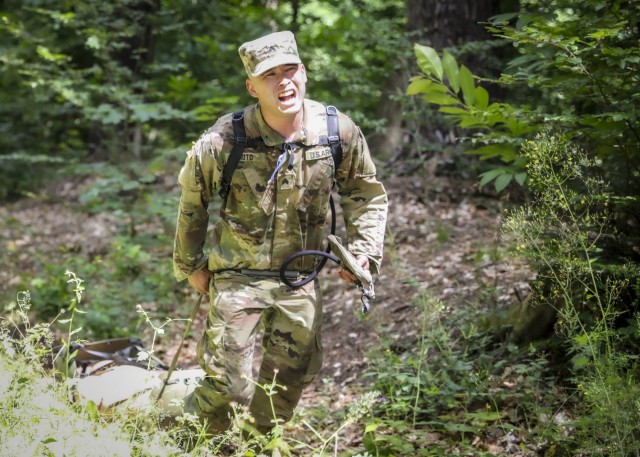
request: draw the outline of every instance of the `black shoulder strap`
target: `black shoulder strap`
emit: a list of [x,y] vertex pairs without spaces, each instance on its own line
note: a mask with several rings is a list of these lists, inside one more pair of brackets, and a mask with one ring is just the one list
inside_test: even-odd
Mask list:
[[244,109],[233,112],[232,122],[234,133],[234,144],[225,164],[223,170],[219,194],[224,201],[228,195],[233,174],[237,167],[248,141],[246,135],[244,123]]
[[327,139],[332,152],[334,163],[334,168],[336,171],[342,160],[343,155],[342,146],[340,141],[339,124],[338,116],[336,107],[332,105],[326,106],[327,120]]

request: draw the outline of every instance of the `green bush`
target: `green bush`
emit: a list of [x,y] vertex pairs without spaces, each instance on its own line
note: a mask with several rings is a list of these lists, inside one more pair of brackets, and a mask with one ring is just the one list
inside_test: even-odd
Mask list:
[[571,423],[574,430],[564,441],[578,453],[587,452],[591,455],[633,455],[640,451],[640,437],[636,425],[640,419],[637,397],[640,390],[640,371],[637,364],[637,350],[639,342],[637,284],[639,269],[634,262],[612,263],[603,247],[603,240],[616,238],[616,231],[613,225],[607,184],[596,175],[601,167],[579,148],[557,137],[541,134],[536,139],[525,144],[522,152],[527,159],[527,170],[533,199],[530,204],[509,213],[504,226],[505,230],[513,239],[519,253],[529,259],[539,275],[534,290],[534,300],[540,306],[551,306],[559,315],[555,331],[564,337],[571,358],[573,382],[577,390],[575,418]]

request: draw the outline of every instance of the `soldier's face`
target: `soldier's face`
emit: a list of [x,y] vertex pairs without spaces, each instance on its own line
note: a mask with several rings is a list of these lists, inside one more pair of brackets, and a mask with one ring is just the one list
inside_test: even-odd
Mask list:
[[259,100],[262,111],[275,116],[290,115],[295,115],[301,110],[306,91],[306,86],[307,78],[305,69],[303,64],[288,64],[275,67],[267,71],[256,77],[249,78],[246,83],[247,88],[250,94]]

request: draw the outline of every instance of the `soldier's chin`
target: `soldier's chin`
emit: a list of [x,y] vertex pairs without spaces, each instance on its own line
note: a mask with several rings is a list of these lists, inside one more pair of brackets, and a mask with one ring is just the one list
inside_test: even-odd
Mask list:
[[279,106],[282,112],[297,112],[301,109],[302,105],[302,100],[297,97],[293,97],[286,100],[279,100]]

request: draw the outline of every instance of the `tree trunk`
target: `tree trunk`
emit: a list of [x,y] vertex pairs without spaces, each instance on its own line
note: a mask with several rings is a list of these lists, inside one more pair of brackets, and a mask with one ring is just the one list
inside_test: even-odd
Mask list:
[[407,28],[410,33],[420,42],[440,50],[445,47],[451,46],[471,41],[487,40],[490,36],[479,23],[485,21],[499,11],[500,2],[496,0],[450,0],[446,2],[435,0],[407,0],[409,18]]
[[[113,58],[131,71],[131,85],[143,78],[142,73],[155,59],[155,45],[154,20],[161,8],[161,0],[138,0],[126,4],[126,8],[116,11],[116,15],[136,32],[121,41],[121,50],[113,52]],[[126,120],[123,127],[125,134],[121,140],[125,143],[119,149],[133,155],[137,159],[142,158],[145,139],[140,122],[130,125],[130,121]],[[135,91],[143,100],[146,98],[140,89]]]
[[299,0],[292,0],[292,8],[291,27],[291,31],[296,34],[299,28],[298,20],[299,10]]
[[377,115],[377,119],[385,119],[385,126],[383,131],[369,135],[369,145],[373,155],[378,158],[386,162],[390,161],[393,157],[399,156],[403,143],[404,130],[402,112],[403,114],[403,106],[402,101],[393,97],[405,93],[407,82],[407,76],[403,70],[397,70],[389,75],[388,83],[383,91],[378,108]]

